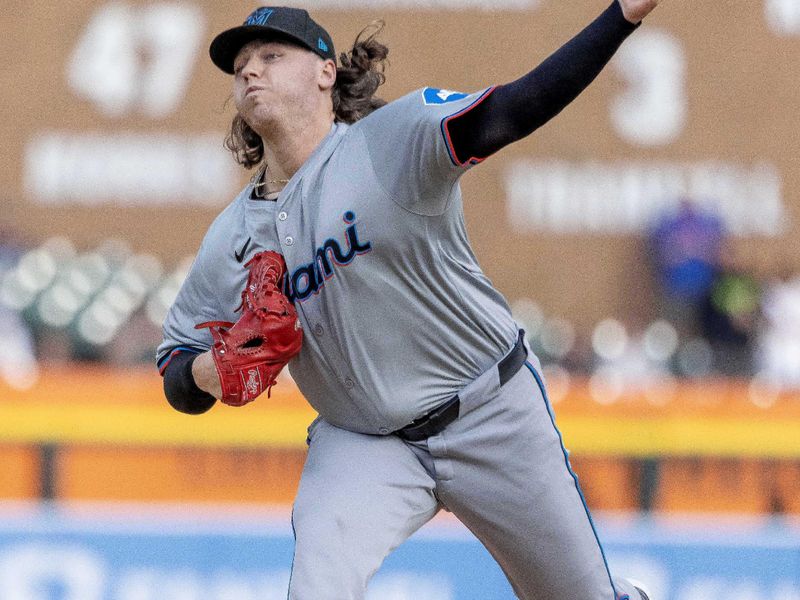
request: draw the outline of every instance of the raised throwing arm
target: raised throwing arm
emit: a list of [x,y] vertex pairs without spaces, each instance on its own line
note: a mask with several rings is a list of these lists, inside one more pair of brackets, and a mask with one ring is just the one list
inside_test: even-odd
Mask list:
[[638,25],[642,18],[656,6],[659,0],[616,0],[599,17],[529,73],[510,83],[498,86],[479,104],[446,123],[453,150],[459,163],[464,164],[473,159],[483,159],[504,147],[527,136],[553,118],[579,95],[600,73],[619,47]]

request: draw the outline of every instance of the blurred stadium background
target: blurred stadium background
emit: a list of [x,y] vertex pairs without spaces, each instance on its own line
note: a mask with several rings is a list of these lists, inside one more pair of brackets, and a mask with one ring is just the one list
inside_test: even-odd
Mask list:
[[[800,0],[694,3],[666,0],[588,91],[543,129],[467,174],[463,182],[468,229],[484,270],[507,296],[543,363],[560,426],[614,570],[651,582],[657,600],[799,600],[800,592],[800,190],[797,64],[800,57]],[[221,147],[232,113],[227,80],[206,59],[212,35],[244,19],[255,3],[70,0],[56,4],[10,0],[2,14],[0,85],[3,95],[0,251],[0,600],[259,600],[284,597],[291,559],[290,505],[304,459],[305,428],[314,416],[286,374],[272,396],[240,410],[218,406],[202,418],[174,414],[163,399],[153,356],[163,319],[209,223],[247,179]],[[340,52],[371,19],[384,17],[391,61],[383,96],[389,100],[425,85],[468,91],[511,80],[534,66],[607,6],[605,1],[505,0],[311,0],[303,5],[328,26]],[[384,564],[370,590],[370,600],[512,599],[499,569],[459,525],[444,515],[414,537]]]

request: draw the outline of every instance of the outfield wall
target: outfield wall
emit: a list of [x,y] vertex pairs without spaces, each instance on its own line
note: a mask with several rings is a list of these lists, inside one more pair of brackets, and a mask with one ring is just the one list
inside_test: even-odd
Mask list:
[[[237,409],[220,404],[202,416],[178,414],[166,403],[156,369],[81,368],[73,365],[46,368],[35,387],[21,392],[0,383],[0,424],[0,498],[83,500],[222,502],[227,503],[291,503],[305,459],[306,429],[316,415],[285,374],[270,397]],[[631,510],[800,514],[800,399],[795,392],[776,395],[769,403],[755,403],[748,382],[727,380],[681,381],[663,389],[631,392],[608,402],[594,400],[588,381],[575,377],[566,387],[563,381],[549,386],[557,421],[591,507],[609,510]]]
[[[5,600],[280,600],[284,599],[294,550],[288,512],[228,507],[79,505],[45,507],[3,504],[0,508],[0,596]],[[800,521],[791,521],[677,517],[653,519],[596,515],[595,519],[612,571],[648,581],[657,600],[788,600],[800,597]],[[369,600],[513,600],[513,595],[498,566],[466,529],[449,517],[435,519],[387,559],[370,586]]]

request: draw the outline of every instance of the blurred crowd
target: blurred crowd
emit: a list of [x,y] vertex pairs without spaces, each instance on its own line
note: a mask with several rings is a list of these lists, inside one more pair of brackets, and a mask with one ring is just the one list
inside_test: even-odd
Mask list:
[[[533,299],[521,299],[512,306],[516,317],[526,326],[531,343],[550,372],[559,380],[575,373],[589,375],[597,388],[595,398],[610,401],[624,392],[640,390],[652,392],[654,399],[677,378],[735,378],[749,381],[753,401],[769,404],[781,391],[800,389],[800,273],[794,264],[762,260],[753,252],[742,252],[726,233],[723,222],[707,204],[685,197],[657,221],[643,239],[643,253],[651,271],[656,300],[651,308],[652,320],[640,325],[616,316],[602,319],[587,331],[580,331],[564,317],[547,317]],[[641,290],[631,289],[630,293],[639,294]]]
[[[579,328],[565,316],[547,314],[532,297],[518,299],[511,305],[516,319],[524,326],[530,343],[552,379],[565,379],[573,375],[589,376],[598,398],[610,401],[624,391],[633,389],[656,390],[680,378],[732,377],[749,379],[755,391],[767,394],[800,387],[800,275],[793,264],[758,263],[755,257],[737,251],[717,214],[695,201],[685,198],[655,224],[642,241],[657,297],[648,323],[634,323],[620,315],[606,317],[588,328]],[[23,389],[35,382],[41,365],[49,362],[84,361],[116,365],[153,364],[155,349],[161,338],[161,323],[191,264],[190,255],[169,266],[150,254],[134,253],[126,242],[111,238],[93,250],[78,251],[67,238],[53,237],[38,245],[26,244],[12,229],[0,227],[0,332],[5,342],[0,347],[0,375],[9,384]]]
[[118,239],[108,239],[92,250],[78,251],[68,238],[52,237],[38,245],[28,244],[12,230],[0,228],[0,334],[5,342],[0,347],[0,376],[12,387],[23,389],[35,384],[41,365],[76,361],[124,366],[148,363],[154,365],[156,345],[161,341],[161,324],[191,264],[190,256],[173,265],[166,265],[154,255],[134,252],[126,242]]
[[709,352],[708,373],[737,377],[756,377],[780,387],[800,388],[800,275],[793,264],[761,260],[756,252],[741,252],[726,235],[722,221],[714,212],[687,197],[679,203],[675,211],[665,214],[652,230],[647,249],[662,303],[658,310],[662,317],[673,324],[680,336],[697,338],[706,342]]

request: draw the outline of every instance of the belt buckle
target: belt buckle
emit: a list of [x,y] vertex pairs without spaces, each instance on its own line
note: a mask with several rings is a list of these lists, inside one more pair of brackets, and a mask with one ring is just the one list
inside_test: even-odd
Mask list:
[[443,415],[455,405],[460,402],[459,395],[455,396],[425,415],[413,421],[408,425],[395,432],[402,438],[409,436],[413,440],[423,439],[432,435],[434,431],[438,432],[445,427],[439,428],[439,426],[443,421]]
[[443,414],[451,408],[453,404],[459,401],[459,396],[455,395],[449,400],[435,409],[427,415],[427,422],[432,424],[440,422]]

